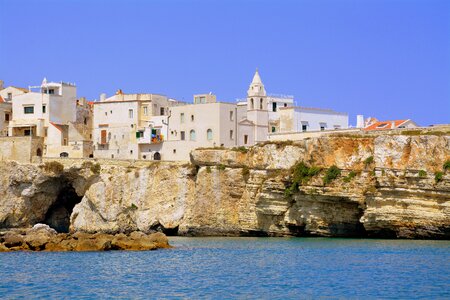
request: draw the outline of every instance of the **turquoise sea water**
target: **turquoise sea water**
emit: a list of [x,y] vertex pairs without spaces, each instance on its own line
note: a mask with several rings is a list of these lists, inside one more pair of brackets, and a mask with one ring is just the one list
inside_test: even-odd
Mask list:
[[0,253],[0,298],[90,298],[94,299],[119,298],[234,298],[282,299],[291,298],[354,298],[363,299],[372,298],[435,299],[450,298],[450,241],[373,240],[308,238],[187,238],[175,237],[170,239],[174,249],[143,252],[115,252],[62,253],[26,252]]

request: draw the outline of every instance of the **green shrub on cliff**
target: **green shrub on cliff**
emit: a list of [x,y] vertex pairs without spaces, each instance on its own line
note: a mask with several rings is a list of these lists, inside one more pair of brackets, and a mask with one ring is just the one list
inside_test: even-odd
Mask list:
[[101,167],[99,163],[94,163],[96,164],[92,164],[92,166],[90,168],[91,172],[95,174],[99,174],[101,169]]
[[357,174],[355,171],[351,171],[343,180],[347,183],[351,181]]
[[447,160],[443,165],[443,170],[445,171],[450,170],[450,160]]
[[226,166],[222,164],[220,164],[216,166],[217,170],[222,171],[224,171],[226,168]]
[[95,163],[95,164],[90,161],[84,161],[81,166],[83,168],[89,168],[93,174],[99,174],[101,169],[101,167],[99,163]]
[[307,183],[310,179],[320,173],[322,169],[318,167],[313,166],[309,167],[303,162],[299,162],[291,168],[292,179],[290,185],[286,188],[285,192],[285,196],[290,196],[294,193],[298,191],[298,187],[302,185]]
[[245,165],[242,169],[242,175],[245,181],[247,182],[248,178],[249,178],[250,172],[249,168],[246,166]]
[[230,150],[239,152],[243,153],[247,153],[248,152],[248,148],[245,147],[245,146],[242,146],[238,147],[234,147]]
[[364,164],[366,168],[367,167],[372,164],[373,164],[374,160],[374,157],[372,156],[369,157],[364,160]]
[[327,170],[323,180],[324,185],[325,185],[331,182],[341,175],[341,171],[337,166],[333,165],[328,169]]
[[48,172],[52,172],[56,174],[59,174],[63,172],[64,168],[64,167],[61,163],[54,161],[50,161],[52,162],[45,162],[43,166],[42,166],[44,170]]
[[437,172],[435,172],[435,182],[438,183],[442,181],[444,173],[439,171]]
[[206,172],[209,173],[211,173],[211,169],[210,166],[207,166],[206,168]]
[[419,170],[418,174],[420,178],[421,177],[426,177],[427,175],[426,171],[424,170]]

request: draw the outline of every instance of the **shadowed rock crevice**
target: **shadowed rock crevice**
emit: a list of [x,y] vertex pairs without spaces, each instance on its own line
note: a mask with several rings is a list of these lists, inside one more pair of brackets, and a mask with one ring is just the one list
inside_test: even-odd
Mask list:
[[179,227],[178,225],[172,228],[167,228],[158,222],[157,223],[151,226],[149,230],[154,231],[161,232],[168,236],[177,236],[178,234]]
[[70,216],[72,213],[73,209],[76,204],[80,203],[83,197],[78,195],[75,190],[70,184],[66,184],[60,191],[54,203],[51,205],[46,214],[43,223],[48,224],[52,228],[59,232],[69,232],[70,220]]

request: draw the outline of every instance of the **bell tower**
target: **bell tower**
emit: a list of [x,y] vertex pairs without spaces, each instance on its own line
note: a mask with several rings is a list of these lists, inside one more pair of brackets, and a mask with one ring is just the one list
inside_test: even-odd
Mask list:
[[266,91],[262,82],[257,68],[251,83],[247,92],[247,119],[254,123],[254,138],[255,142],[267,141],[268,127],[268,107]]

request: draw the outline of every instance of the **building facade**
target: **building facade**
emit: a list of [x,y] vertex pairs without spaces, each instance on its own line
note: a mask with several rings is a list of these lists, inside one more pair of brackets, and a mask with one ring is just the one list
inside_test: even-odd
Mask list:
[[[44,149],[39,149],[37,156],[56,157],[60,156],[67,157],[87,157],[92,154],[92,144],[89,138],[90,135],[88,127],[89,120],[92,121],[92,112],[86,103],[81,103],[77,98],[75,85],[62,82],[48,82],[45,78],[40,86],[31,87],[28,92],[12,96],[12,107],[13,115],[8,127],[8,135],[12,137],[15,136],[32,136],[44,138]],[[31,90],[36,88],[36,92]]]
[[153,144],[158,144],[162,142],[166,139],[167,129],[167,121],[170,107],[180,105],[180,102],[170,99],[163,95],[153,94],[125,94],[119,89],[114,96],[108,98],[101,96],[99,102],[94,102],[94,122],[93,127],[94,157],[99,158],[142,159],[153,159],[148,152],[148,147]]

